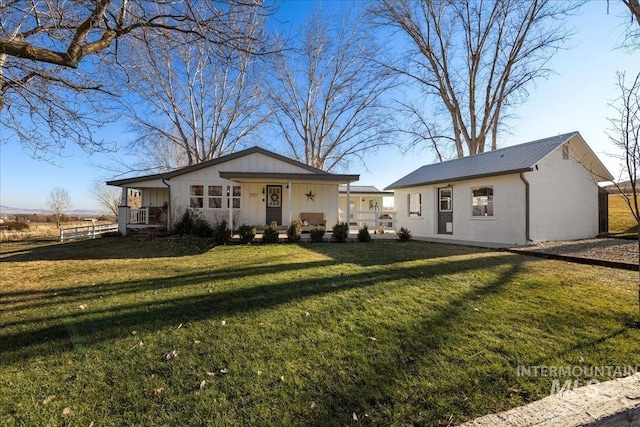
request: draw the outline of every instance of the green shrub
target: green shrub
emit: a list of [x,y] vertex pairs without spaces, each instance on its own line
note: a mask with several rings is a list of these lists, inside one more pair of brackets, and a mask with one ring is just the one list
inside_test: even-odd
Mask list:
[[232,233],[230,229],[228,228],[226,220],[220,220],[217,224],[213,230],[213,237],[215,242],[219,245],[223,245],[227,243],[230,238]]
[[371,236],[368,230],[368,229],[367,225],[364,225],[362,229],[359,230],[358,237],[358,241],[361,242],[370,242],[371,240]]
[[316,243],[324,241],[323,240],[323,239],[325,232],[325,228],[321,226],[316,226],[310,230],[310,233],[311,241]]
[[401,227],[398,233],[398,236],[401,242],[406,242],[410,240],[412,236],[410,231],[407,229],[403,227]]
[[287,230],[287,241],[290,243],[294,243],[299,242],[301,238],[302,222],[299,220],[293,220]]
[[194,218],[192,212],[188,209],[186,209],[179,220],[175,223],[174,228],[174,232],[182,236],[191,234],[194,226]]
[[213,236],[214,231],[210,224],[203,218],[198,218],[194,220],[193,225],[191,230],[191,234],[197,237],[209,238]]
[[247,244],[252,242],[255,236],[257,231],[255,227],[248,225],[243,224],[239,227],[238,231],[241,241],[243,244]]
[[332,229],[333,233],[333,237],[337,243],[345,243],[347,240],[349,232],[349,228],[348,224],[344,222],[340,222],[340,223],[335,224]]
[[266,226],[263,232],[262,243],[269,244],[279,243],[279,232],[277,227],[277,222],[273,221],[271,224]]

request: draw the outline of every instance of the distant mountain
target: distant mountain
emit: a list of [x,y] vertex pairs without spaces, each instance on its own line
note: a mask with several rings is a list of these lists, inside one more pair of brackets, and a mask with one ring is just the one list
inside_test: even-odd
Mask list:
[[[47,214],[52,213],[48,210],[44,209],[40,209],[20,208],[0,205],[0,215],[30,214]],[[99,216],[107,213],[103,211],[98,210],[84,209],[74,209],[64,212],[68,215],[81,216]]]

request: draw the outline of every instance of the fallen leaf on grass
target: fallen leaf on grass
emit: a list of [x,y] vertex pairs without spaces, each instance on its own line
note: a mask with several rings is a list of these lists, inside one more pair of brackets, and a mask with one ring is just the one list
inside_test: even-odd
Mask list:
[[130,334],[135,336],[137,333],[138,332],[134,330],[135,331],[130,332],[132,333]]
[[203,389],[204,389],[206,384],[206,380],[202,380],[199,387],[201,391]]
[[354,421],[358,421],[358,418],[355,412],[353,412],[352,418]]
[[156,396],[161,394],[162,392],[163,394],[164,388],[162,387],[158,387],[153,390],[153,394]]
[[374,337],[369,337],[368,336],[369,340],[373,341],[377,341],[378,340]]
[[199,344],[202,342],[200,340],[196,340],[195,339],[194,344]]
[[283,383],[285,380],[284,376],[281,376],[280,379]]
[[176,359],[178,354],[176,350],[174,350],[164,355],[165,359],[167,360],[171,360]]
[[317,405],[315,402],[311,402],[311,406],[310,404],[311,409],[315,409]]
[[222,368],[224,369],[220,369],[220,373],[225,374],[226,374],[230,371],[229,370],[228,368]]
[[182,323],[178,325],[177,329],[179,329],[184,325]]
[[129,349],[129,351],[130,351],[136,348],[136,347],[143,346],[143,341],[139,341],[139,342]]
[[80,310],[85,310],[88,306],[85,304],[81,304],[79,307]]
[[44,399],[42,403],[45,405],[51,403],[54,399],[55,401],[56,395],[49,395]]
[[222,320],[221,323],[223,326],[226,325],[226,320]]
[[65,407],[62,412],[62,415],[67,416],[65,415],[70,415],[72,412],[71,408],[69,407]]
[[206,372],[208,376],[215,376],[215,373],[210,371],[208,371]]

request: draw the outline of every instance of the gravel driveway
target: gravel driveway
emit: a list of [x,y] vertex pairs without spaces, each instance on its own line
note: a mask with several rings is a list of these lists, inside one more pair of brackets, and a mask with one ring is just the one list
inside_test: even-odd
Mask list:
[[547,242],[537,243],[529,246],[514,248],[522,252],[527,252],[527,251],[580,258],[610,261],[621,263],[638,265],[638,242],[635,240],[630,240],[614,238],[594,238],[585,240],[565,241]]

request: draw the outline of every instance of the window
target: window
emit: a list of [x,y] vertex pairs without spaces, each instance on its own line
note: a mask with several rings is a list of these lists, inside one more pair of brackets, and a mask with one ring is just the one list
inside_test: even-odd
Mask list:
[[218,209],[222,208],[222,186],[218,185],[213,186],[208,186],[208,197],[209,195],[208,203],[208,207],[212,209]]
[[409,217],[421,217],[421,193],[413,193],[408,195],[408,199]]
[[472,188],[472,216],[477,217],[483,216],[481,217],[493,216],[493,187],[481,187],[477,188]]
[[240,207],[241,199],[241,187],[239,186],[233,186],[232,189],[232,208],[237,209],[241,208]]
[[204,204],[204,185],[191,185],[190,188],[190,208],[203,208]]
[[439,212],[452,212],[452,188],[439,188]]

